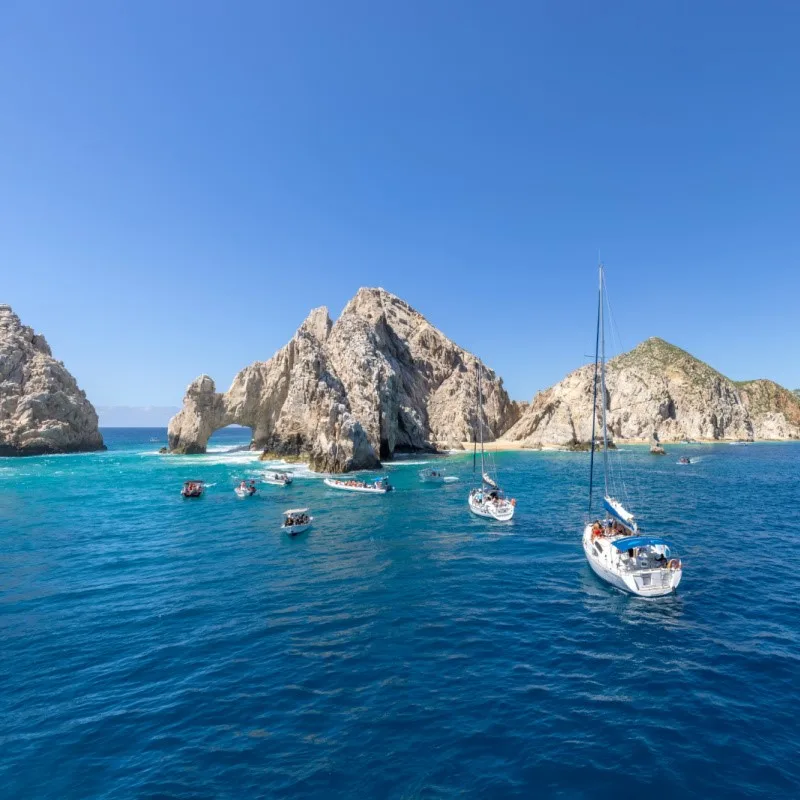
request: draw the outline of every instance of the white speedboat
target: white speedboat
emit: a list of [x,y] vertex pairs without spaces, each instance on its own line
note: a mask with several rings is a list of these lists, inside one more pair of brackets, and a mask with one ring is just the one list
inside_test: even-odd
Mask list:
[[264,482],[271,485],[288,486],[292,484],[293,480],[292,476],[286,472],[268,472],[264,477]]
[[254,480],[247,481],[241,481],[239,485],[234,490],[238,497],[242,498],[251,497],[256,494],[257,489]]
[[283,512],[284,521],[280,529],[292,536],[304,532],[310,528],[313,522],[313,516],[309,516],[309,508],[304,508],[300,509],[291,509]]
[[419,471],[419,477],[422,482],[435,483],[444,483],[447,479],[447,477],[444,470],[437,468],[427,468]]
[[[477,362],[477,413],[480,447],[481,473],[481,485],[471,490],[468,497],[468,505],[471,512],[478,516],[504,522],[513,519],[517,500],[507,498],[495,479],[487,473],[483,436],[482,374],[482,363]],[[473,463],[475,469],[476,455],[474,452]]]
[[351,479],[344,480],[331,478],[325,478],[323,483],[332,488],[347,491],[371,494],[386,494],[394,489],[390,484],[387,477],[383,477],[370,482]]
[[[604,312],[605,294],[604,271],[601,263],[599,267],[599,288],[593,397],[592,443],[596,443],[595,434],[598,394],[601,412],[604,489],[603,500],[604,518],[586,524],[583,531],[582,544],[588,562],[592,570],[602,579],[621,590],[640,596],[653,597],[667,595],[676,589],[682,578],[682,561],[673,555],[670,544],[662,538],[642,535],[634,516],[617,497],[613,496],[610,489],[609,446],[606,413],[608,401],[605,379],[605,357]],[[594,459],[596,447],[590,449],[589,510],[591,514],[594,477]],[[621,489],[625,491],[624,480]]]

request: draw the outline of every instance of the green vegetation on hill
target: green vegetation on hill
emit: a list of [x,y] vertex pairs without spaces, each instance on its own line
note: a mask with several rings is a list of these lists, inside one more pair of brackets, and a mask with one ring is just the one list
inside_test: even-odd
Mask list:
[[656,372],[661,372],[671,369],[680,369],[692,383],[698,386],[706,384],[710,381],[721,380],[728,381],[726,377],[701,360],[684,350],[658,337],[651,337],[638,345],[633,349],[614,358],[608,363],[611,369],[641,368]]

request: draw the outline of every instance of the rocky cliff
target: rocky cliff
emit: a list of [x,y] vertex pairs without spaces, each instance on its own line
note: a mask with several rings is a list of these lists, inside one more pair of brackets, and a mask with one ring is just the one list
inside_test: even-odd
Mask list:
[[[257,362],[241,370],[226,393],[218,393],[210,376],[198,377],[187,389],[182,410],[169,422],[169,451],[186,454],[204,452],[211,433],[233,422],[253,428],[253,448],[262,449],[270,456],[306,458],[314,470],[335,472],[374,467],[397,452],[451,448],[470,440],[476,427],[477,358],[456,345],[405,302],[382,289],[361,289],[345,308],[338,320],[332,324],[326,308],[314,309],[288,344],[266,362]],[[484,436],[495,439],[518,419],[521,406],[509,400],[500,378],[484,366]]]
[[[690,354],[658,338],[652,338],[607,363],[607,417],[610,434],[614,439],[649,440],[654,436],[664,441],[685,439],[779,439],[800,438],[800,403],[791,393],[770,381],[754,381],[737,384]],[[594,364],[577,369],[556,385],[538,394],[519,420],[502,438],[531,447],[554,446],[576,447],[591,441]]]
[[16,456],[103,450],[104,446],[95,410],[64,365],[53,357],[46,340],[29,327],[22,325],[19,318],[8,305],[0,305],[0,456]]
[[749,413],[755,439],[773,440],[794,439],[800,438],[800,397],[771,380],[760,379],[736,384],[743,402]]

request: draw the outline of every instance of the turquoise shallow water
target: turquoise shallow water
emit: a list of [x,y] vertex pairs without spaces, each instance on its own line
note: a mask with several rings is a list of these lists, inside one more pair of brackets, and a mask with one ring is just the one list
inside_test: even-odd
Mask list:
[[[106,430],[108,453],[0,461],[0,795],[17,798],[263,797],[775,797],[800,795],[800,732],[796,707],[800,690],[799,572],[796,557],[800,536],[800,445],[673,447],[665,459],[632,447],[619,456],[637,471],[639,492],[653,501],[647,529],[670,536],[684,558],[685,574],[677,596],[651,601],[628,597],[599,582],[587,567],[580,546],[588,455],[524,452],[497,456],[504,484],[520,503],[513,524],[492,524],[472,517],[465,507],[472,459],[462,454],[438,461],[463,480],[443,487],[419,484],[420,458],[386,468],[398,491],[382,498],[336,493],[303,469],[290,489],[263,486],[257,498],[239,501],[231,490],[241,477],[256,476],[265,468],[239,446],[248,432],[224,430],[207,457],[158,457],[165,431]],[[310,505],[317,521],[310,533],[291,540],[277,530],[282,509]],[[183,501],[177,492],[186,478],[202,478],[212,484],[200,501]],[[688,468],[674,463],[683,452],[700,458]]]

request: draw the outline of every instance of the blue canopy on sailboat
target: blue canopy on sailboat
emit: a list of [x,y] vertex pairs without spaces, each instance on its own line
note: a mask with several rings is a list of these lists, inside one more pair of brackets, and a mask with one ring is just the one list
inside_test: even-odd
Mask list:
[[612,542],[613,546],[622,551],[634,548],[652,545],[663,545],[670,546],[666,540],[657,537],[633,536],[616,540]]

